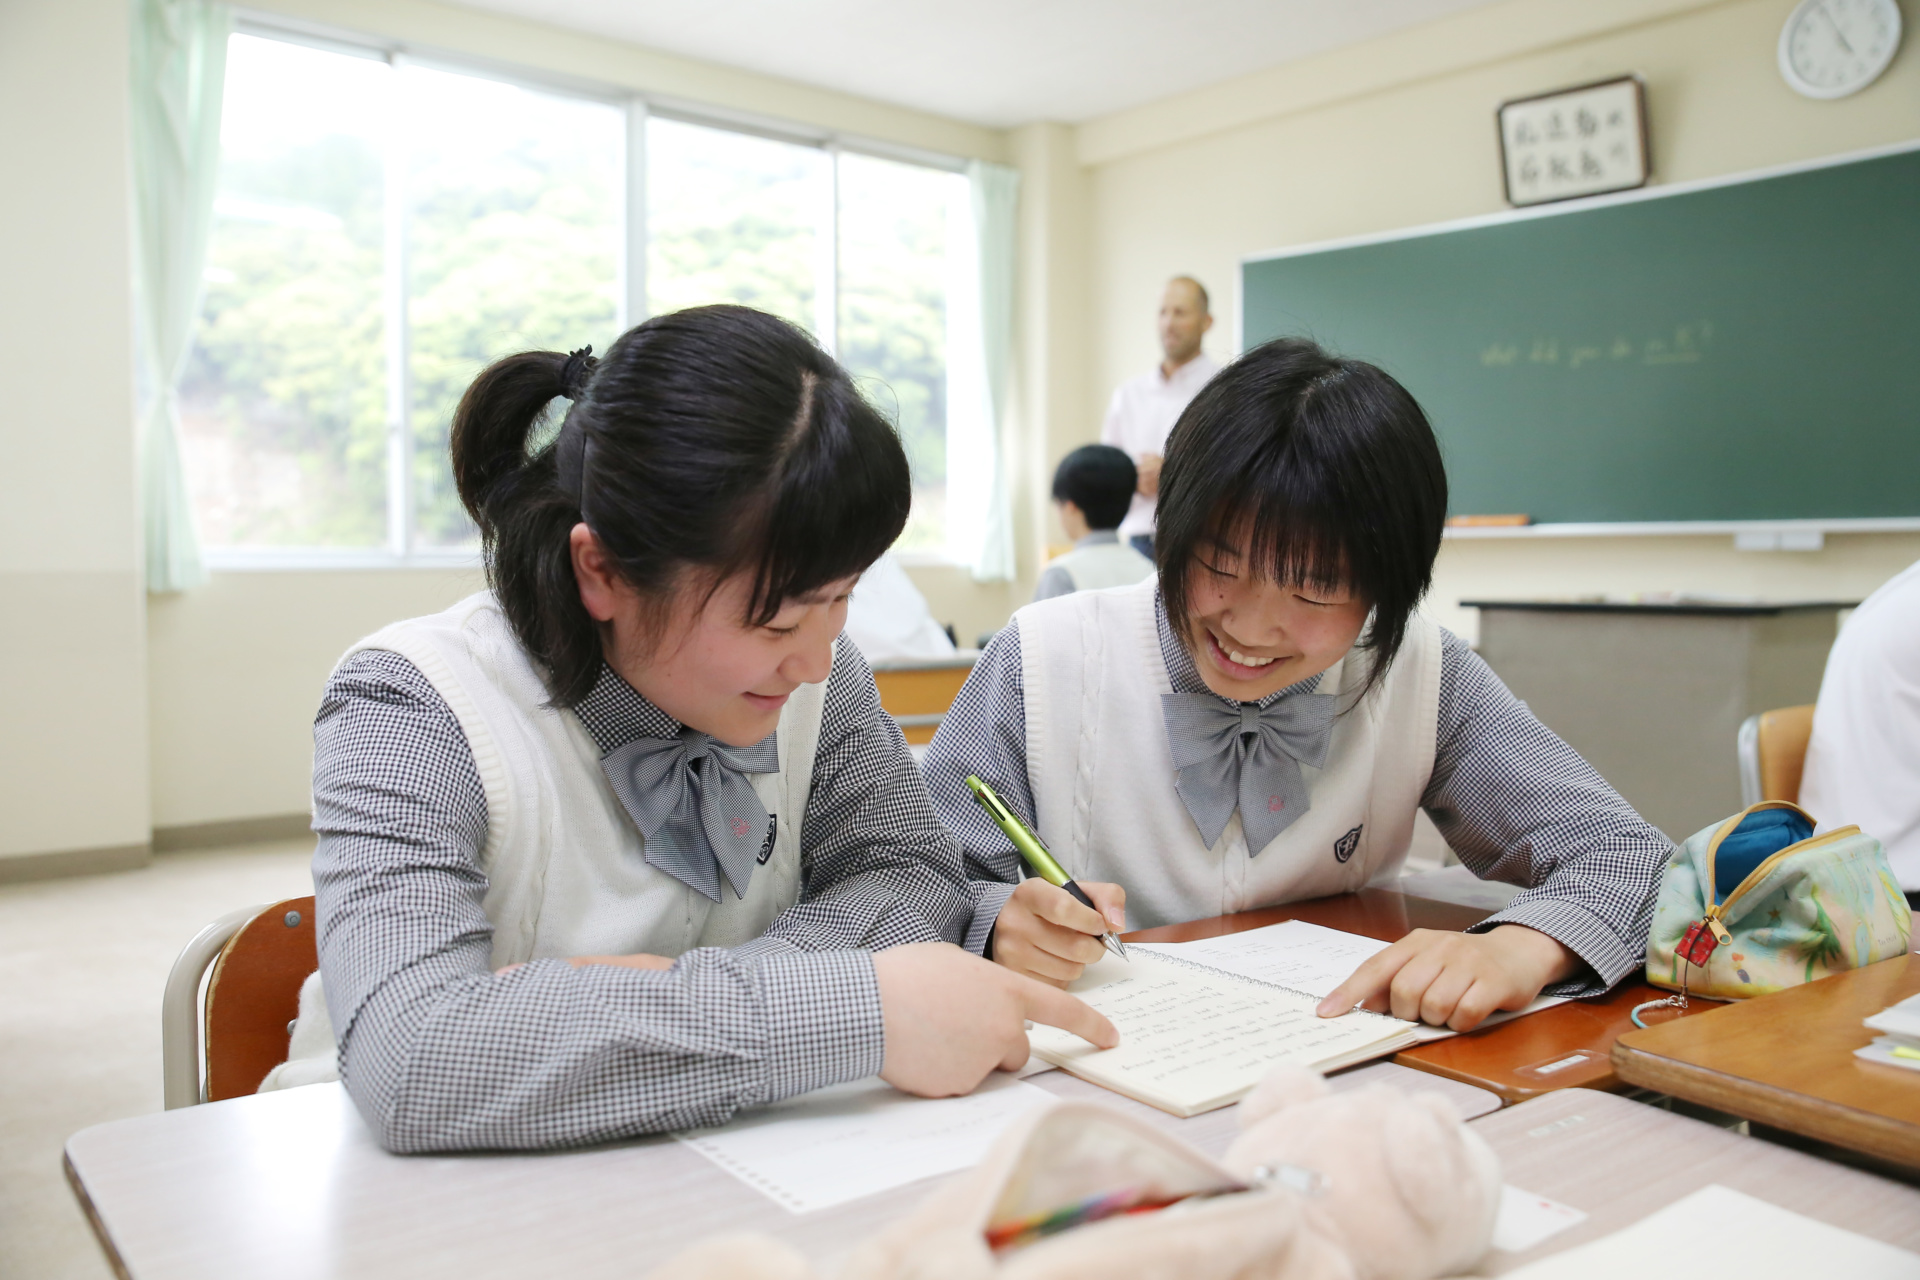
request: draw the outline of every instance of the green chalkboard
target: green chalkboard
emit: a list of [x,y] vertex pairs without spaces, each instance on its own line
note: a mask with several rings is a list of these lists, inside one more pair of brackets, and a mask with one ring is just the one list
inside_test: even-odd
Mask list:
[[1666,194],[1648,193],[1250,259],[1242,264],[1242,336],[1247,347],[1278,336],[1309,335],[1342,354],[1375,361],[1401,380],[1428,411],[1446,454],[1454,514],[1526,513],[1536,522],[1623,522],[1920,516],[1920,148]]

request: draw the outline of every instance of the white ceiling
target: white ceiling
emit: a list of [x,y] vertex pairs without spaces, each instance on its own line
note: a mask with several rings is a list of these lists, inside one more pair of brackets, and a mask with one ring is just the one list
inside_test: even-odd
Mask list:
[[456,0],[471,7],[613,38],[995,127],[1042,121],[1078,122],[1345,45],[1481,4],[1488,0],[1007,0]]

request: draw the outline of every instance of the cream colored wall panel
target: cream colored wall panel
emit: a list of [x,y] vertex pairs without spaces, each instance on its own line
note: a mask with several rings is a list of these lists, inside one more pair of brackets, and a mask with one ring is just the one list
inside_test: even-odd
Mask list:
[[1589,40],[1603,33],[1654,21],[1726,0],[1509,0],[1477,7],[1311,58],[1279,65],[1088,122],[1080,131],[1081,161],[1097,165],[1156,148],[1183,144],[1212,133],[1389,90],[1402,84],[1448,74],[1542,49]]
[[0,572],[0,735],[0,857],[142,845],[148,841],[146,698],[142,652],[142,587],[133,571],[38,573]]
[[419,52],[449,52],[493,62],[507,68],[531,68],[586,81],[965,156],[1001,161],[1006,155],[1005,133],[905,108],[604,38],[423,0],[260,0],[255,10],[397,41]]
[[99,850],[135,855],[147,842],[146,706],[142,599],[135,505],[129,250],[126,7],[118,0],[70,0],[66,3],[0,3],[0,164],[7,185],[0,206],[0,440],[7,461],[0,473],[0,857]]
[[0,571],[127,571],[135,565],[138,546],[134,507],[126,6],[114,0],[68,0],[62,3],[0,3],[0,140],[0,173],[6,174],[0,217],[0,400],[7,407],[0,433],[8,463],[0,472]]
[[150,598],[148,647],[152,706],[153,826],[174,827],[301,812],[309,808],[312,724],[326,677],[349,644],[390,622],[437,611],[484,586],[478,570],[417,570],[218,573],[194,593]]

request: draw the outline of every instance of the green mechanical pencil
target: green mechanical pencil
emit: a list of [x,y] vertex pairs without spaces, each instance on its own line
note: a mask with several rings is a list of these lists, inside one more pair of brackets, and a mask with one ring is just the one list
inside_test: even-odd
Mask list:
[[[970,776],[965,780],[975,799],[1007,836],[1034,874],[1045,881],[1062,889],[1098,914],[1102,914],[1086,892],[1068,875],[1039,838],[1005,803],[990,786],[976,776]],[[1124,960],[1129,959],[1125,944],[1108,928],[1101,936],[1101,941],[1115,955]]]

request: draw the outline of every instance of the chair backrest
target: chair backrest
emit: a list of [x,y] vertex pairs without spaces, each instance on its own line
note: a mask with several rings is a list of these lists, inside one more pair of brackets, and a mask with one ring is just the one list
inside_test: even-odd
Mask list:
[[1740,728],[1739,747],[1744,806],[1762,801],[1783,800],[1797,803],[1815,708],[1812,704],[1770,710],[1749,718]]
[[260,911],[228,940],[213,965],[204,996],[206,1101],[214,1101],[254,1093],[270,1070],[287,1059],[291,1023],[297,1015],[300,986],[318,968],[313,896],[282,901]]
[[[184,947],[169,974],[162,1003],[162,1054],[165,1107],[172,1109],[254,1092],[269,1070],[286,1058],[300,986],[318,966],[312,896],[231,911],[206,926]],[[201,1051],[203,1018],[206,1031],[204,1060]],[[203,1013],[201,991],[203,977],[207,979]]]

